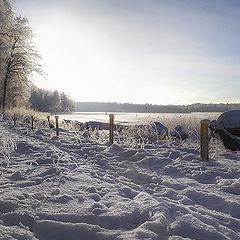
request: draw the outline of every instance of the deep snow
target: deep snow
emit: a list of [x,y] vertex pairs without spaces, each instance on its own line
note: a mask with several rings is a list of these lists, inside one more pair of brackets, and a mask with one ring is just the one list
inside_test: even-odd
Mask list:
[[137,239],[205,239],[227,239],[236,240],[240,238],[240,153],[225,150],[220,142],[212,143],[210,147],[210,159],[207,163],[200,159],[199,146],[199,141],[190,137],[187,141],[174,143],[165,142],[155,145],[145,145],[143,149],[116,143],[112,145],[107,142],[96,142],[88,133],[77,135],[73,131],[61,129],[59,138],[55,134],[54,129],[37,129],[33,131],[27,126],[19,126],[13,127],[11,123],[0,122],[1,145],[0,192],[0,239],[80,240]]

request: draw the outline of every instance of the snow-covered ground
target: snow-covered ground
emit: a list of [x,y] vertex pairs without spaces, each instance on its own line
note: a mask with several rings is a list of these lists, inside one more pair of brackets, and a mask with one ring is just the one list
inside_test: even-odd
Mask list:
[[201,160],[199,152],[199,140],[191,137],[184,142],[162,142],[161,144],[132,147],[117,142],[112,145],[107,142],[95,141],[92,133],[78,134],[72,131],[61,129],[59,138],[53,129],[36,129],[32,132],[29,126],[19,126],[13,127],[12,123],[0,122],[0,148],[2,152],[0,160],[0,239],[8,240],[15,239],[21,240],[30,239],[53,240],[82,240],[157,239],[164,240],[189,239],[218,240],[227,239],[236,240],[240,239],[240,153],[225,150],[219,141],[211,144],[209,161],[205,162]]

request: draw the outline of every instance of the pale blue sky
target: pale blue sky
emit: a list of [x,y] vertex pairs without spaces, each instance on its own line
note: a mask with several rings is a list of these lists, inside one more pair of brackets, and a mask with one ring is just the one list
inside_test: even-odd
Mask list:
[[31,26],[36,35],[36,43],[45,65],[48,76],[48,80],[37,78],[35,82],[38,86],[68,92],[76,101],[101,101],[164,104],[189,104],[199,102],[240,102],[240,4],[240,0],[108,0],[16,0],[14,11],[28,18]]

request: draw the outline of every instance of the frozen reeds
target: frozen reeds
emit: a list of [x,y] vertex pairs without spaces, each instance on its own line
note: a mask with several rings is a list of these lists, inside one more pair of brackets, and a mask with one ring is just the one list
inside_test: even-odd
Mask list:
[[0,153],[1,159],[0,164],[6,166],[10,165],[9,164],[10,159],[10,155],[16,148],[16,142],[10,137],[5,132],[3,128],[0,128]]
[[[115,132],[114,130],[114,142],[121,145],[136,148],[144,148],[148,145],[157,145],[166,144],[169,146],[173,146],[181,144],[186,144],[186,147],[192,147],[199,148],[200,132],[200,121],[205,118],[212,120],[218,117],[220,113],[201,113],[197,114],[171,114],[160,116],[162,115],[150,115],[147,117],[143,117],[138,120],[138,126],[132,122],[123,127],[123,125],[119,126]],[[67,120],[60,124],[60,128],[63,128],[69,131],[69,134],[73,134],[76,142],[80,144],[84,141],[89,141],[101,144],[106,144],[109,140],[109,131],[89,128],[80,130],[80,122]],[[30,127],[31,115],[34,119],[34,126],[39,129],[43,128],[48,129],[47,117],[48,113],[40,113],[32,110],[20,108],[16,108],[6,112],[8,120],[12,121],[13,114],[16,114],[17,118],[17,123],[21,125]],[[182,130],[188,134],[189,138],[188,140],[182,141],[171,135],[171,134],[179,124],[182,128]],[[159,133],[154,125],[154,122],[159,122],[168,128],[168,132]],[[213,148],[217,148],[219,144],[222,144],[220,140],[215,139],[210,141]]]

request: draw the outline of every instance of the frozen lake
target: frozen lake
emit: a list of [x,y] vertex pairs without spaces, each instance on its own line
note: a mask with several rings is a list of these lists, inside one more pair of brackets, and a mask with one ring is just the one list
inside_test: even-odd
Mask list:
[[[114,114],[114,118],[116,123],[142,123],[157,120],[175,119],[179,119],[183,118],[186,119],[197,118],[202,119],[207,118],[211,120],[213,119],[217,119],[218,117],[221,113],[217,112],[210,112],[182,113],[132,113],[116,112],[112,114]],[[112,113],[100,112],[74,112],[71,114],[64,115],[60,115],[60,119],[76,120],[80,122],[95,121],[108,122],[109,120],[109,114],[111,114]]]

